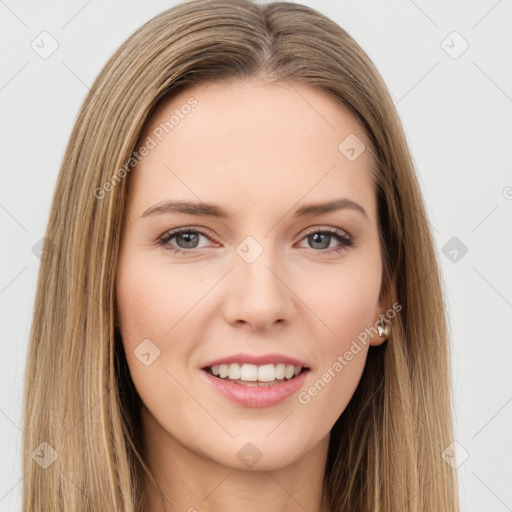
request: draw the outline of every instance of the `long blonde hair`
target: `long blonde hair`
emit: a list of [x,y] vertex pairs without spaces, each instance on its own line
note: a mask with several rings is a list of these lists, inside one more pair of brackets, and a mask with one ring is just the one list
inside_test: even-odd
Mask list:
[[456,472],[444,461],[442,453],[452,441],[452,420],[448,333],[439,266],[419,184],[395,106],[378,71],[358,44],[338,25],[310,7],[284,1],[262,5],[245,0],[192,0],[166,10],[142,26],[115,52],[96,79],[79,112],[63,160],[52,203],[37,288],[24,391],[23,512],[83,510],[138,511],[144,508],[143,477],[152,475],[145,465],[139,413],[140,401],[130,376],[116,325],[115,277],[130,169],[126,168],[148,118],[161,101],[189,84],[261,76],[269,80],[285,80],[322,88],[350,109],[364,127],[376,161],[372,171],[377,197],[383,268],[382,293],[389,290],[392,301],[402,304],[386,344],[370,348],[363,376],[352,399],[332,429],[324,482],[332,511],[458,512]]

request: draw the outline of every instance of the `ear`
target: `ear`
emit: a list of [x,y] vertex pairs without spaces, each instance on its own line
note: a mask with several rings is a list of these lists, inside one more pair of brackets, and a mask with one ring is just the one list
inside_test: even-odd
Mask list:
[[370,344],[372,346],[379,346],[387,340],[388,336],[384,333],[381,337],[378,333],[377,326],[382,318],[385,327],[389,323],[389,330],[392,328],[390,324],[391,320],[385,313],[392,307],[391,298],[391,289],[394,289],[396,281],[394,277],[391,285],[381,290],[379,301],[375,309],[374,318],[374,322],[371,326],[377,331],[375,335],[371,337]]

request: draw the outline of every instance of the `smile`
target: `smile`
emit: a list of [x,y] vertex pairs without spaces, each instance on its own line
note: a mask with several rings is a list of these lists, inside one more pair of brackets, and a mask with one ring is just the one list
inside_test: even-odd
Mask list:
[[[282,364],[257,366],[249,364],[239,365],[235,363],[228,365],[221,365],[204,368],[201,372],[213,389],[232,402],[247,407],[261,408],[276,405],[296,393],[302,388],[309,373],[309,369]],[[232,375],[239,378],[231,378]],[[283,375],[283,366],[285,366]],[[262,373],[260,378],[260,369]],[[235,365],[239,366],[238,370]]]

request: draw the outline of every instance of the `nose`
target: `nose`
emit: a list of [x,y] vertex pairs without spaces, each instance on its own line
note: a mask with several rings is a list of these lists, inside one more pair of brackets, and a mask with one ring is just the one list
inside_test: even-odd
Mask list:
[[249,263],[235,253],[234,267],[225,283],[226,289],[224,308],[224,313],[227,321],[233,325],[248,324],[257,330],[267,330],[275,324],[285,324],[289,321],[294,310],[293,297],[293,292],[289,289],[285,273],[271,249],[267,247],[254,262]]

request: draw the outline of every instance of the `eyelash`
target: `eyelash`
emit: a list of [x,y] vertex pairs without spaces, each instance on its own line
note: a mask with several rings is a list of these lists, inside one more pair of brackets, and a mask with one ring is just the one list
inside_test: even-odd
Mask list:
[[[327,254],[338,253],[345,249],[356,247],[354,240],[350,237],[344,234],[340,230],[332,228],[324,228],[320,229],[314,229],[307,232],[300,241],[314,234],[320,234],[333,236],[342,244],[335,248],[314,250],[316,249],[311,248],[313,251]],[[157,246],[164,246],[174,238],[180,234],[185,233],[193,233],[200,234],[211,240],[211,237],[205,232],[199,229],[185,228],[180,228],[175,230],[164,233],[157,241]],[[197,252],[196,250],[190,249],[191,250],[172,247],[173,248],[165,247],[165,249],[170,251],[174,254],[184,255],[185,254],[193,254]]]

